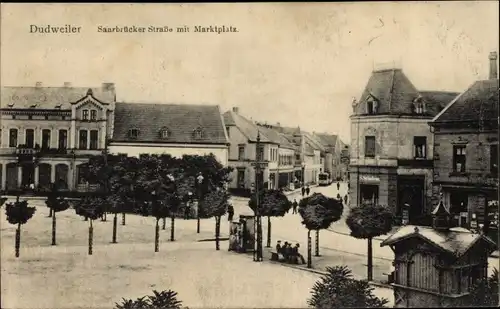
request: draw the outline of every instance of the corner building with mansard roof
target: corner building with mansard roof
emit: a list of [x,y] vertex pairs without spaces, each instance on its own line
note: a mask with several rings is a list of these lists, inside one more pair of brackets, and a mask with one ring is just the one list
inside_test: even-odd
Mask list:
[[374,70],[358,102],[354,100],[352,105],[353,111],[350,117],[351,131],[350,164],[349,168],[350,200],[353,205],[368,203],[386,205],[391,208],[398,217],[402,216],[403,205],[407,204],[409,208],[409,222],[415,224],[425,224],[432,209],[431,200],[432,195],[433,137],[428,122],[442,110],[459,93],[435,91],[419,91],[400,68]]

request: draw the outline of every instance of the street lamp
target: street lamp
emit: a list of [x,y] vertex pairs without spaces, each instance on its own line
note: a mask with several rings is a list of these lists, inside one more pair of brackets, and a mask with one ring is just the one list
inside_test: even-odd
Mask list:
[[262,230],[260,210],[259,192],[260,190],[260,175],[262,160],[260,153],[260,142],[261,140],[260,135],[260,131],[258,131],[256,142],[256,151],[255,174],[255,187],[256,201],[255,214],[256,236],[256,248],[254,251],[254,261],[258,262],[263,260],[262,251],[263,253],[262,244]]
[[197,177],[196,179],[197,183],[198,195],[197,214],[197,233],[200,233],[200,208],[199,206],[201,201],[202,193],[202,186],[204,179],[204,178],[201,172],[200,172]]

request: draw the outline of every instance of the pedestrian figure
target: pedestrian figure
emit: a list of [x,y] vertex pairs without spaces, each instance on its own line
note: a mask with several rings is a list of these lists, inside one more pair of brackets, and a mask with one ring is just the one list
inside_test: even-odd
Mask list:
[[339,192],[340,188],[340,182],[337,182],[337,189]]
[[341,201],[342,201],[342,198],[340,194],[338,193],[337,195],[337,199]]
[[292,203],[293,210],[292,214],[297,214],[297,210],[298,204],[295,198],[293,204]]
[[306,191],[307,196],[309,196],[310,192],[310,190],[309,186],[307,186]]
[[190,207],[188,203],[187,202],[184,208],[184,218],[185,220],[189,219],[190,211]]
[[344,204],[347,204],[348,197],[347,193],[344,197]]
[[304,186],[301,188],[302,197],[304,197],[305,193],[306,190]]
[[300,259],[301,264],[305,264],[306,261],[305,260],[303,256],[299,253],[299,249],[300,245],[298,243],[292,248],[291,252],[292,250],[291,256],[292,254],[292,263],[297,264],[299,264],[299,257]]
[[232,222],[234,214],[234,209],[232,205],[229,205],[228,208],[228,221],[231,222]]

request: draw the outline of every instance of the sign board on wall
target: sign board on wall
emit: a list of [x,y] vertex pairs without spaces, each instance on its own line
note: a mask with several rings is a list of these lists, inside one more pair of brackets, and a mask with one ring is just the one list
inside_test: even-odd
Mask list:
[[375,176],[369,175],[360,175],[360,179],[359,177],[360,183],[380,183],[380,178]]

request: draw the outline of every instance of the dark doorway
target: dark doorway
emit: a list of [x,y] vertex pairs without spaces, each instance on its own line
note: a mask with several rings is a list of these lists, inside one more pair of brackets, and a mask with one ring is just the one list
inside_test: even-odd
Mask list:
[[427,225],[431,222],[425,222],[424,213],[425,204],[424,199],[424,190],[425,176],[398,176],[398,206],[397,208],[399,217],[402,215],[402,208],[405,204],[409,204],[409,224],[415,224]]
[[360,187],[360,205],[374,205],[378,204],[379,196],[379,186],[375,185],[361,184]]
[[34,165],[32,164],[26,164],[22,166],[22,186],[30,187],[29,186],[30,184],[34,184]]

